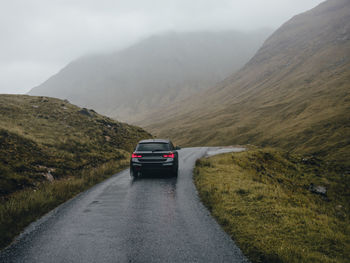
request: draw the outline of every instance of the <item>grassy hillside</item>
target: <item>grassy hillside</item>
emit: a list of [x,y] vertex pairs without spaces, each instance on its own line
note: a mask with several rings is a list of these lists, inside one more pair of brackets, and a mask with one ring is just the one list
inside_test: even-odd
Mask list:
[[[350,173],[340,174],[327,168],[322,161],[314,158],[309,158],[273,149],[252,149],[246,152],[225,154],[196,161],[195,182],[201,199],[224,229],[235,241],[245,254],[254,262],[350,262],[350,192],[348,188],[350,181]],[[317,187],[326,191],[322,192],[314,191]]]
[[111,117],[129,122],[142,120],[145,112],[154,111],[163,111],[170,103],[178,101],[201,90],[212,86],[233,72],[241,68],[254,54],[271,32],[270,30],[258,30],[244,33],[235,31],[209,32],[185,32],[181,33],[171,32],[153,36],[140,41],[134,45],[114,53],[84,57],[72,62],[55,75],[39,86],[32,89],[29,94],[34,95],[42,95],[66,99],[77,105],[94,108],[98,112]]
[[36,183],[47,180],[44,175],[49,173],[56,179],[71,175],[87,166],[96,167],[111,160],[124,159],[127,152],[131,151],[139,139],[151,137],[144,130],[124,123],[120,123],[96,113],[92,110],[82,109],[62,100],[44,97],[37,97],[17,95],[0,95],[0,169],[1,173],[0,184],[0,197],[22,188],[29,187],[34,187]]
[[0,248],[6,246],[25,227],[30,223],[63,202],[126,167],[130,156],[130,152],[139,140],[152,136],[140,128],[116,121],[98,114],[92,110],[83,109],[61,100],[52,98],[17,95],[0,95]]
[[253,58],[238,72],[215,87],[174,105],[168,109],[149,116],[138,123],[153,133],[162,136],[169,136],[182,145],[223,145],[252,143],[263,146],[268,145],[311,154],[329,159],[348,170],[350,165],[350,2],[346,0],[329,0],[309,11],[294,17],[278,29],[264,44]]

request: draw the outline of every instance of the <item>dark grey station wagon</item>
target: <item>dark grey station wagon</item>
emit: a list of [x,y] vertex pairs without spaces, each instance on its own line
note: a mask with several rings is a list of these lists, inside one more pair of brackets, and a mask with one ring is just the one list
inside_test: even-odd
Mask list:
[[171,173],[172,175],[177,176],[178,172],[178,154],[177,150],[181,147],[174,147],[173,143],[169,140],[161,139],[150,139],[146,140],[143,140],[138,143],[135,150],[132,154],[130,161],[130,172],[131,176],[136,177],[140,175],[145,172],[159,172],[159,171]]

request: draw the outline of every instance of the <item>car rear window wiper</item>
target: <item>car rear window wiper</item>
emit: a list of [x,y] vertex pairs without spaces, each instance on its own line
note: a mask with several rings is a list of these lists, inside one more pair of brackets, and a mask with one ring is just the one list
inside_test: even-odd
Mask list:
[[152,150],[152,152],[161,151],[167,151],[163,149],[154,149],[156,150]]

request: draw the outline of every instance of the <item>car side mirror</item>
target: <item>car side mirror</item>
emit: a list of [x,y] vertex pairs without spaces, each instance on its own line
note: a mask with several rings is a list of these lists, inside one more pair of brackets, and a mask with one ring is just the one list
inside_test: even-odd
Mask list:
[[180,150],[182,148],[180,146],[176,146],[175,149],[176,150]]

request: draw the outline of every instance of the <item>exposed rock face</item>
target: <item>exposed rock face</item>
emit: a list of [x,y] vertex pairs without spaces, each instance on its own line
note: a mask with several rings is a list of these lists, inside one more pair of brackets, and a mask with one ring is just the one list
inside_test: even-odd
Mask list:
[[315,186],[312,182],[309,187],[309,191],[313,193],[318,194],[323,196],[327,196],[327,188],[324,186],[316,185]]
[[48,173],[43,173],[43,175],[49,182],[53,182],[54,180],[54,178],[50,171],[46,172]]
[[92,116],[88,109],[84,108],[80,110],[79,109],[79,113],[86,116],[91,117]]

